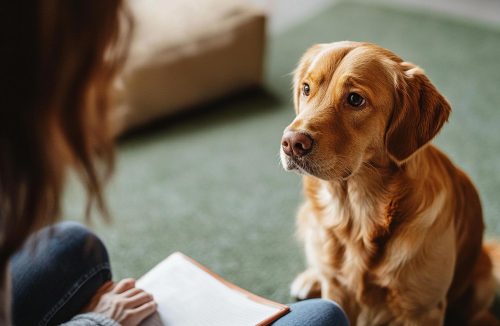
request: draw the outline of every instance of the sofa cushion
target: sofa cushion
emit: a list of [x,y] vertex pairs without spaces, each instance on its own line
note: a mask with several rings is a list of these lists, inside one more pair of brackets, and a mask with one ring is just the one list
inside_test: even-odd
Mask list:
[[246,3],[233,0],[130,0],[129,4],[135,21],[129,56],[119,80],[117,120],[119,132],[148,123],[157,118],[192,107],[246,87],[258,85],[262,82],[265,35],[265,15],[259,10]]

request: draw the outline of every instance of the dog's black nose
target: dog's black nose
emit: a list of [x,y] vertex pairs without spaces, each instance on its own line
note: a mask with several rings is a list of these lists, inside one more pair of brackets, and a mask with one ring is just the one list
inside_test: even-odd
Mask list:
[[283,150],[286,155],[291,156],[301,157],[306,155],[312,150],[313,144],[313,139],[308,135],[303,133],[291,131],[287,131],[283,136],[282,141],[282,146]]

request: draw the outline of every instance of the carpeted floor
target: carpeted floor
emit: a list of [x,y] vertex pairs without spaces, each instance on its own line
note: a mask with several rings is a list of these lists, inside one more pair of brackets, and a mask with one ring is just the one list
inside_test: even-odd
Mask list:
[[[399,11],[391,8],[349,2],[333,6],[312,19],[269,39],[266,90],[250,92],[208,106],[192,114],[159,123],[148,131],[134,134],[120,142],[115,176],[108,188],[107,196],[114,220],[110,227],[97,222],[95,226],[109,248],[116,278],[129,276],[138,277],[173,251],[179,250],[193,257],[227,279],[260,295],[283,302],[289,301],[288,287],[293,277],[304,267],[302,251],[294,238],[295,212],[301,197],[301,182],[298,176],[283,171],[279,165],[278,152],[282,130],[293,117],[290,95],[290,72],[305,49],[315,43],[349,39],[375,42],[420,65],[453,105],[454,113],[437,140],[438,145],[473,178],[481,193],[489,235],[500,235],[500,54],[500,30],[429,14]],[[80,187],[70,186],[66,200],[66,215],[70,219],[81,219],[83,198]]]

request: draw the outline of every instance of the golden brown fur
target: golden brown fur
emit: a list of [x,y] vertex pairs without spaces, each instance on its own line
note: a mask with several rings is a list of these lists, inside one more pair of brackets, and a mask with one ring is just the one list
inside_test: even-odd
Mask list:
[[[308,269],[297,277],[292,286],[292,294],[300,298],[318,295],[335,300],[344,308],[353,325],[483,325],[496,324],[496,320],[487,312],[495,293],[491,259],[482,247],[483,223],[479,197],[469,178],[440,151],[428,143],[447,120],[451,109],[447,101],[435,88],[420,68],[373,44],[350,42],[315,45],[301,59],[294,76],[294,100],[297,116],[285,131],[305,133],[313,139],[313,148],[306,156],[294,157],[281,152],[283,165],[288,170],[295,170],[304,175],[305,202],[301,207],[298,218],[298,232],[305,246]],[[345,99],[353,92],[360,94],[366,101],[362,107],[352,107]],[[311,88],[304,94],[305,83]]]

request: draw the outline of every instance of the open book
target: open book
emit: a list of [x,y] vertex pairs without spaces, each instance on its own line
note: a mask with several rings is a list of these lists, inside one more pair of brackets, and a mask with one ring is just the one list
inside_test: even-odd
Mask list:
[[228,282],[187,256],[178,252],[171,255],[161,262],[137,281],[137,286],[152,294],[158,304],[157,313],[143,322],[143,326],[233,326],[268,325],[289,311],[287,306],[259,297]]

